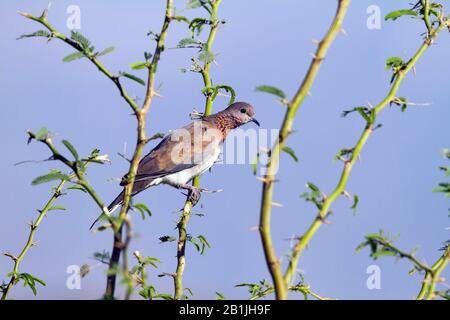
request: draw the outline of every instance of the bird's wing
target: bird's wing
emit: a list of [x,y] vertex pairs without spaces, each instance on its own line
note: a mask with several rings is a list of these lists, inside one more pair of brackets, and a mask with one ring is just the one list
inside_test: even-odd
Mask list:
[[135,181],[143,181],[156,178],[161,177],[194,167],[214,153],[216,147],[219,147],[222,142],[222,137],[220,131],[216,132],[210,123],[202,121],[197,121],[174,131],[166,137],[140,161]]

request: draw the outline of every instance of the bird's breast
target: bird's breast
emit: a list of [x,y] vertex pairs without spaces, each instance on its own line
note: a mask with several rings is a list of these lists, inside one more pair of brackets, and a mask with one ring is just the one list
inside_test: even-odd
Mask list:
[[194,178],[200,175],[212,167],[217,160],[221,152],[221,148],[219,147],[211,152],[204,154],[202,159],[195,165],[191,167],[169,175],[163,177],[161,182],[175,186],[181,184],[185,184]]

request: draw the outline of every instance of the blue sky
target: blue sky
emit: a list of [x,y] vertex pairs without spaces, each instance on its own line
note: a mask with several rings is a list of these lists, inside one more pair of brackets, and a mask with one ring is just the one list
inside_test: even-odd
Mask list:
[[[397,244],[408,251],[419,245],[418,257],[431,265],[438,257],[441,243],[448,239],[448,203],[442,195],[431,193],[432,188],[445,179],[437,167],[446,164],[439,151],[448,146],[449,92],[447,88],[450,46],[448,33],[443,32],[434,46],[427,51],[417,65],[416,76],[409,74],[398,93],[414,102],[432,105],[411,108],[403,114],[397,107],[387,108],[379,118],[383,126],[370,139],[352,173],[347,190],[361,197],[357,213],[353,214],[348,200],[341,198],[334,205],[330,224],[321,228],[302,257],[299,267],[304,271],[306,282],[321,295],[343,299],[411,299],[418,293],[421,277],[408,275],[409,263],[388,258],[372,261],[365,250],[355,255],[354,250],[367,234],[383,229],[390,234],[400,234]],[[111,156],[112,165],[91,167],[87,177],[106,203],[121,191],[116,180],[126,171],[127,163],[117,155],[127,142],[129,154],[135,138],[135,121],[112,83],[85,60],[64,64],[61,59],[73,51],[58,40],[47,43],[41,39],[15,40],[19,35],[41,29],[38,25],[17,15],[17,9],[38,14],[48,5],[47,0],[0,2],[1,40],[0,87],[2,101],[0,130],[4,146],[1,161],[4,182],[0,188],[3,205],[0,250],[18,253],[25,243],[28,231],[26,223],[37,216],[36,209],[43,206],[50,193],[50,185],[31,186],[32,179],[60,165],[51,162],[14,166],[18,161],[45,159],[49,154],[42,144],[26,144],[26,130],[46,127],[56,134],[56,140],[69,139],[84,155],[97,147]],[[388,92],[390,75],[384,68],[384,60],[391,56],[410,57],[421,44],[422,23],[408,18],[399,19],[395,23],[382,21],[381,30],[369,30],[366,26],[368,5],[379,5],[383,16],[391,10],[408,7],[408,1],[359,1],[352,1],[344,26],[347,35],[338,35],[307,99],[300,109],[288,144],[300,156],[298,164],[284,154],[273,199],[285,206],[273,209],[273,238],[279,256],[288,252],[290,236],[302,234],[316,214],[315,208],[298,197],[310,180],[327,193],[333,189],[339,178],[341,163],[331,161],[338,150],[353,145],[364,126],[357,116],[339,117],[342,111],[360,105],[377,104]],[[237,92],[237,98],[253,104],[263,128],[279,128],[284,109],[270,96],[255,92],[254,87],[263,84],[274,85],[293,95],[301,81],[315,49],[312,39],[321,39],[335,13],[335,1],[223,1],[218,14],[228,22],[219,30],[214,47],[218,64],[212,67],[213,82],[231,85]],[[194,292],[194,298],[214,298],[217,290],[228,298],[245,299],[248,291],[233,285],[269,279],[258,233],[250,230],[258,224],[261,185],[252,174],[251,165],[219,165],[202,177],[202,185],[212,189],[225,189],[222,193],[204,195],[195,212],[206,214],[201,218],[194,216],[189,225],[191,235],[205,235],[213,247],[200,257],[193,246],[188,246],[184,284]],[[20,269],[46,280],[47,286],[39,289],[39,299],[95,299],[101,296],[105,283],[103,266],[95,267],[83,281],[81,290],[68,290],[66,269],[69,265],[96,264],[91,254],[111,248],[110,233],[91,234],[88,229],[99,210],[85,194],[71,192],[59,202],[68,209],[63,212],[51,212],[43,222],[37,233],[38,246],[31,248]],[[159,31],[164,10],[164,1],[54,1],[48,18],[61,32],[68,33],[66,8],[74,3],[81,8],[81,30],[99,49],[115,45],[116,51],[101,60],[115,72],[127,71],[130,64],[142,59],[143,52],[153,45],[145,35],[150,30]],[[188,112],[203,107],[202,84],[198,74],[181,73],[179,69],[188,67],[193,52],[188,50],[165,50],[156,78],[163,98],[155,100],[149,115],[147,133],[166,132],[189,123]],[[175,235],[176,210],[182,207],[184,197],[177,190],[163,186],[143,192],[136,201],[147,203],[154,215],[144,221],[133,213],[136,235],[130,249],[161,259],[160,268],[149,271],[150,281],[162,292],[172,293],[172,279],[155,277],[158,273],[175,271],[175,243],[160,244],[158,238],[164,235]],[[366,269],[374,263],[381,268],[381,290],[368,290]],[[166,45],[171,48],[189,34],[184,25],[172,24]],[[30,289],[16,286],[11,298],[33,298]],[[182,11],[186,1],[174,1],[180,13],[192,17],[203,14],[200,10]],[[10,259],[0,258],[0,274],[3,278],[12,268]],[[143,87],[127,81],[130,94],[143,98]],[[214,110],[225,108],[227,99],[218,97]],[[442,274],[448,278],[450,270]]]

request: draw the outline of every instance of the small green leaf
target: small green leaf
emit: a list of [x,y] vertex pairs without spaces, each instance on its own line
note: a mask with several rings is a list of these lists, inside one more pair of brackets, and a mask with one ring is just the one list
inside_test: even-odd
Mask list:
[[71,35],[71,39],[77,42],[81,45],[84,50],[88,49],[88,50],[92,49],[90,46],[91,42],[84,36],[79,32],[77,31],[73,31],[72,29]]
[[49,134],[49,132],[46,127],[42,128],[36,133],[34,137],[36,140],[43,141],[48,138]]
[[90,271],[90,266],[87,264],[83,264],[80,268],[80,275],[82,278],[86,276]]
[[173,295],[167,294],[157,294],[159,295],[155,295],[154,298],[162,298],[164,300],[173,300],[175,299],[171,296]]
[[377,251],[371,254],[371,257],[375,259],[382,256],[396,256],[396,252],[389,250],[379,250],[381,251]]
[[39,30],[35,32],[30,34],[26,34],[22,35],[15,40],[19,40],[24,38],[37,37],[45,37],[50,38],[51,36],[52,35],[48,32],[44,30]]
[[161,262],[158,258],[150,257],[145,257],[142,261],[143,265],[146,266],[150,264],[151,265],[155,268],[158,268],[157,264],[156,263],[156,262],[161,263]]
[[201,241],[202,245],[201,251],[201,255],[203,255],[206,248],[206,247],[211,248],[210,244],[209,243],[206,238],[202,235],[199,235],[197,238]]
[[201,248],[196,238],[191,237],[189,240],[196,248],[198,252],[201,252]]
[[149,52],[144,52],[144,57],[146,61],[149,61],[152,56],[153,55]]
[[406,15],[413,16],[418,16],[417,12],[414,12],[416,11],[405,9],[407,10],[399,10],[393,11],[389,13],[385,16],[385,20],[394,20],[398,19],[398,18]]
[[146,68],[148,66],[148,62],[144,62],[140,61],[138,62],[132,63],[130,66],[131,69],[138,70]]
[[147,141],[150,141],[158,139],[162,139],[165,135],[162,133],[159,132],[155,134],[154,135],[147,139]]
[[49,174],[41,176],[38,177],[33,180],[32,183],[33,186],[49,182],[57,180],[63,180],[67,181],[71,179],[70,178],[68,175],[58,172],[50,172]]
[[175,16],[172,18],[178,22],[186,22],[184,23],[190,24],[190,20],[184,16]]
[[196,40],[191,38],[183,38],[185,39],[181,39],[177,45],[177,48],[184,48],[188,46],[196,45],[196,48],[199,44],[200,43]]
[[260,156],[260,154],[258,153],[255,158],[255,159],[252,163],[252,171],[253,175],[255,175],[256,177],[257,171],[257,166],[259,162]]
[[230,86],[226,85],[217,85],[215,88],[217,89],[217,93],[215,93],[214,100],[216,95],[217,96],[219,90],[224,90],[231,95],[229,100],[228,105],[230,105],[235,102],[236,97],[236,93],[234,89]]
[[255,91],[262,92],[274,95],[282,99],[286,99],[286,94],[280,89],[273,86],[264,85],[260,85],[255,88]]
[[357,206],[359,202],[359,197],[356,195],[354,195],[353,198],[353,206],[352,204],[351,208],[355,214],[357,207]]
[[105,49],[104,50],[97,54],[97,57],[106,55],[113,52],[115,49],[115,47],[109,47]]
[[46,286],[46,283],[42,280],[28,273],[15,273],[13,272],[9,274],[12,275],[10,276],[15,275],[17,279],[17,281],[22,280],[23,280],[24,284],[24,286],[29,286],[35,296],[37,294],[36,283],[36,282],[42,285],[42,286]]
[[215,60],[215,56],[212,52],[208,51],[203,51],[199,54],[198,59],[201,61],[206,64],[208,64],[214,61]]
[[71,62],[75,60],[80,59],[86,56],[84,52],[75,52],[63,58],[63,62]]
[[79,159],[79,157],[78,153],[74,147],[70,142],[66,140],[62,140],[62,142],[74,157],[76,161],[77,160]]
[[191,289],[190,288],[186,288],[184,289],[192,298],[193,294],[193,293]]
[[386,70],[393,69],[401,67],[405,65],[405,63],[401,57],[395,56],[387,59],[385,63],[386,65]]
[[152,213],[147,206],[143,203],[138,203],[133,205],[133,207],[137,209],[141,214],[142,219],[145,220],[146,213],[150,218],[152,215]]
[[84,187],[83,187],[79,185],[73,185],[68,187],[65,189],[72,190],[77,190],[81,191],[85,193],[87,192]]
[[186,6],[187,9],[194,9],[202,6],[201,0],[189,0],[189,1]]
[[216,292],[216,300],[226,300],[225,296],[221,293],[220,292]]
[[308,182],[307,185],[307,187],[313,191],[314,192],[319,193],[320,191],[320,189],[314,184],[310,182]]
[[138,77],[128,73],[124,72],[120,72],[120,75],[128,78],[137,82],[142,85],[145,85],[145,81],[142,79]]
[[49,207],[48,211],[61,210],[65,211],[67,209],[63,206],[59,205],[57,205]]
[[354,109],[364,118],[364,121],[365,119],[368,123],[370,120],[368,114],[367,115],[368,109],[364,107],[358,107]]
[[166,242],[172,242],[176,240],[176,238],[171,236],[163,236],[158,239],[163,243]]
[[287,146],[284,146],[282,149],[282,151],[286,153],[292,157],[295,162],[298,162],[299,160],[295,153],[295,151],[291,148]]
[[447,193],[447,197],[449,197],[450,195],[450,183],[441,183],[440,182],[439,187],[433,189],[432,191],[434,192]]

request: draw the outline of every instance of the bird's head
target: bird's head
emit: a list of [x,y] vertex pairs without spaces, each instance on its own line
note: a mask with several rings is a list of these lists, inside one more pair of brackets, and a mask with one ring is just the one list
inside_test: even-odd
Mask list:
[[257,125],[260,126],[259,122],[255,118],[255,111],[252,105],[248,103],[244,102],[235,102],[225,109],[223,113],[232,118],[235,123],[236,127],[243,125],[249,122],[253,122]]

